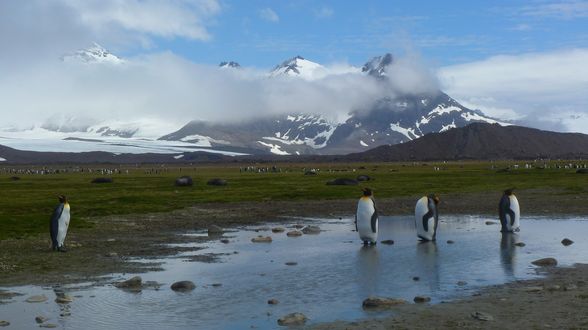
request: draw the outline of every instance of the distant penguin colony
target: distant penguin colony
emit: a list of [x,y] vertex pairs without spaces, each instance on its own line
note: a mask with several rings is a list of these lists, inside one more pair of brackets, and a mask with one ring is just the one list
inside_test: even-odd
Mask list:
[[507,189],[500,200],[499,205],[499,216],[501,224],[501,232],[516,232],[520,231],[520,210],[519,203],[516,197],[513,193],[513,189]]
[[439,202],[439,198],[433,194],[428,196],[425,196],[418,200],[415,207],[415,223],[418,239],[425,241],[436,241],[436,236],[438,224],[438,213],[437,206]]
[[355,222],[357,231],[361,240],[364,242],[364,245],[371,244],[376,244],[378,232],[378,214],[372,192],[370,188],[363,188],[363,195],[358,202]]
[[61,195],[58,198],[60,203],[55,209],[51,217],[50,224],[50,233],[52,244],[52,249],[55,251],[66,252],[64,245],[64,241],[66,236],[70,221],[70,206],[67,200],[67,196]]

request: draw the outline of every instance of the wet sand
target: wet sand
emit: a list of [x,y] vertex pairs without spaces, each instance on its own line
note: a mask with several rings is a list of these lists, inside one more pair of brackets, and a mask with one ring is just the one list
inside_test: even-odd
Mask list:
[[[51,252],[48,234],[25,239],[0,241],[0,286],[61,284],[80,282],[105,281],[99,277],[113,273],[137,273],[161,269],[159,263],[133,263],[134,258],[152,258],[175,255],[185,249],[165,246],[170,243],[205,242],[212,238],[176,235],[184,232],[206,229],[211,223],[224,228],[273,221],[291,222],[293,217],[320,217],[337,219],[354,215],[356,199],[343,200],[301,201],[269,201],[258,203],[218,203],[202,204],[168,213],[116,216],[92,219],[93,228],[71,231],[66,239],[67,253]],[[516,325],[521,328],[584,328],[588,327],[585,311],[588,303],[588,266],[582,265],[571,269],[555,268],[547,279],[513,283],[487,289],[478,297],[433,306],[412,304],[394,309],[389,319],[346,323],[339,322],[316,327],[320,329],[409,328],[510,328]],[[549,190],[527,190],[517,192],[523,215],[588,215],[588,203],[565,191]],[[500,192],[441,196],[440,213],[445,214],[496,214]],[[379,211],[386,215],[412,215],[415,202],[420,196],[377,199]],[[528,292],[523,288],[536,286],[549,287],[556,284],[562,288],[568,284],[576,284],[576,289],[567,291],[543,289],[537,292]],[[493,315],[494,321],[479,321],[469,315],[477,310]]]

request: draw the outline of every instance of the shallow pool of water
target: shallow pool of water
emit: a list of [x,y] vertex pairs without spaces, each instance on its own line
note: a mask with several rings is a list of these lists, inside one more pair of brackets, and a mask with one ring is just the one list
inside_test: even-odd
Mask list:
[[[417,243],[413,217],[381,217],[379,240],[395,240],[393,245],[362,246],[351,220],[298,219],[291,222],[319,225],[323,231],[319,234],[288,238],[285,233],[255,232],[263,226],[240,228],[223,236],[231,241],[227,244],[216,241],[198,245],[207,248],[163,260],[165,271],[142,274],[143,280],[156,281],[163,284],[159,290],[148,289],[138,293],[126,292],[108,285],[90,287],[68,286],[60,288],[75,298],[72,303],[61,305],[54,302],[54,288],[30,286],[3,288],[25,294],[0,306],[0,318],[11,322],[11,328],[36,328],[35,315],[48,316],[49,321],[64,329],[147,328],[170,329],[212,329],[275,328],[279,317],[292,312],[301,312],[308,316],[310,323],[387,316],[390,312],[365,312],[361,306],[363,300],[371,295],[400,298],[410,301],[417,295],[429,295],[434,303],[470,295],[481,287],[538,276],[530,261],[545,257],[555,257],[563,267],[578,262],[588,263],[588,241],[583,238],[588,230],[588,221],[577,218],[528,218],[522,221],[520,234],[501,235],[499,225],[485,225],[490,218],[474,216],[442,216],[436,243]],[[191,280],[198,286],[193,292],[177,293],[169,289],[169,284],[181,280]],[[34,304],[23,302],[29,295],[46,294],[48,302]],[[220,262],[209,263],[188,261],[195,255],[215,256]],[[260,234],[272,237],[273,243],[252,243],[250,239]],[[576,242],[567,248],[559,242],[566,237]],[[268,299],[278,299],[279,305],[267,305]],[[525,247],[514,246],[515,242],[525,242]],[[285,262],[297,262],[292,267]]]

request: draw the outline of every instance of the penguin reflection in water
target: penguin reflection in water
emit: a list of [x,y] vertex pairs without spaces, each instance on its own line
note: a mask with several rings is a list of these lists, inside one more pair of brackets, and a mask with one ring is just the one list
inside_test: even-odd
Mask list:
[[67,200],[67,197],[63,195],[59,195],[58,198],[60,203],[55,209],[51,217],[50,224],[50,232],[52,244],[52,249],[55,251],[66,252],[64,245],[64,241],[66,236],[70,221],[70,206]]
[[359,234],[360,239],[364,242],[364,245],[370,244],[375,245],[377,241],[378,227],[378,214],[372,192],[371,188],[363,188],[363,196],[360,198],[358,203],[355,221],[356,229]]
[[437,206],[440,200],[435,194],[430,194],[432,195],[425,196],[418,200],[415,207],[415,222],[418,238],[423,241],[436,241],[436,236],[438,224],[438,213]]
[[504,193],[499,203],[499,214],[501,225],[501,232],[516,232],[520,231],[520,209],[518,200],[513,193],[513,188],[504,191]]

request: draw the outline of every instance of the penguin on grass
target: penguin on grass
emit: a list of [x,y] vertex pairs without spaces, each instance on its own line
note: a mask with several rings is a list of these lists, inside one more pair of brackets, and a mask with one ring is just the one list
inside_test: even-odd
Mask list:
[[67,197],[63,195],[59,195],[58,198],[60,203],[54,210],[50,220],[50,233],[53,251],[66,252],[64,245],[64,241],[66,236],[70,221],[70,206],[68,202]]

